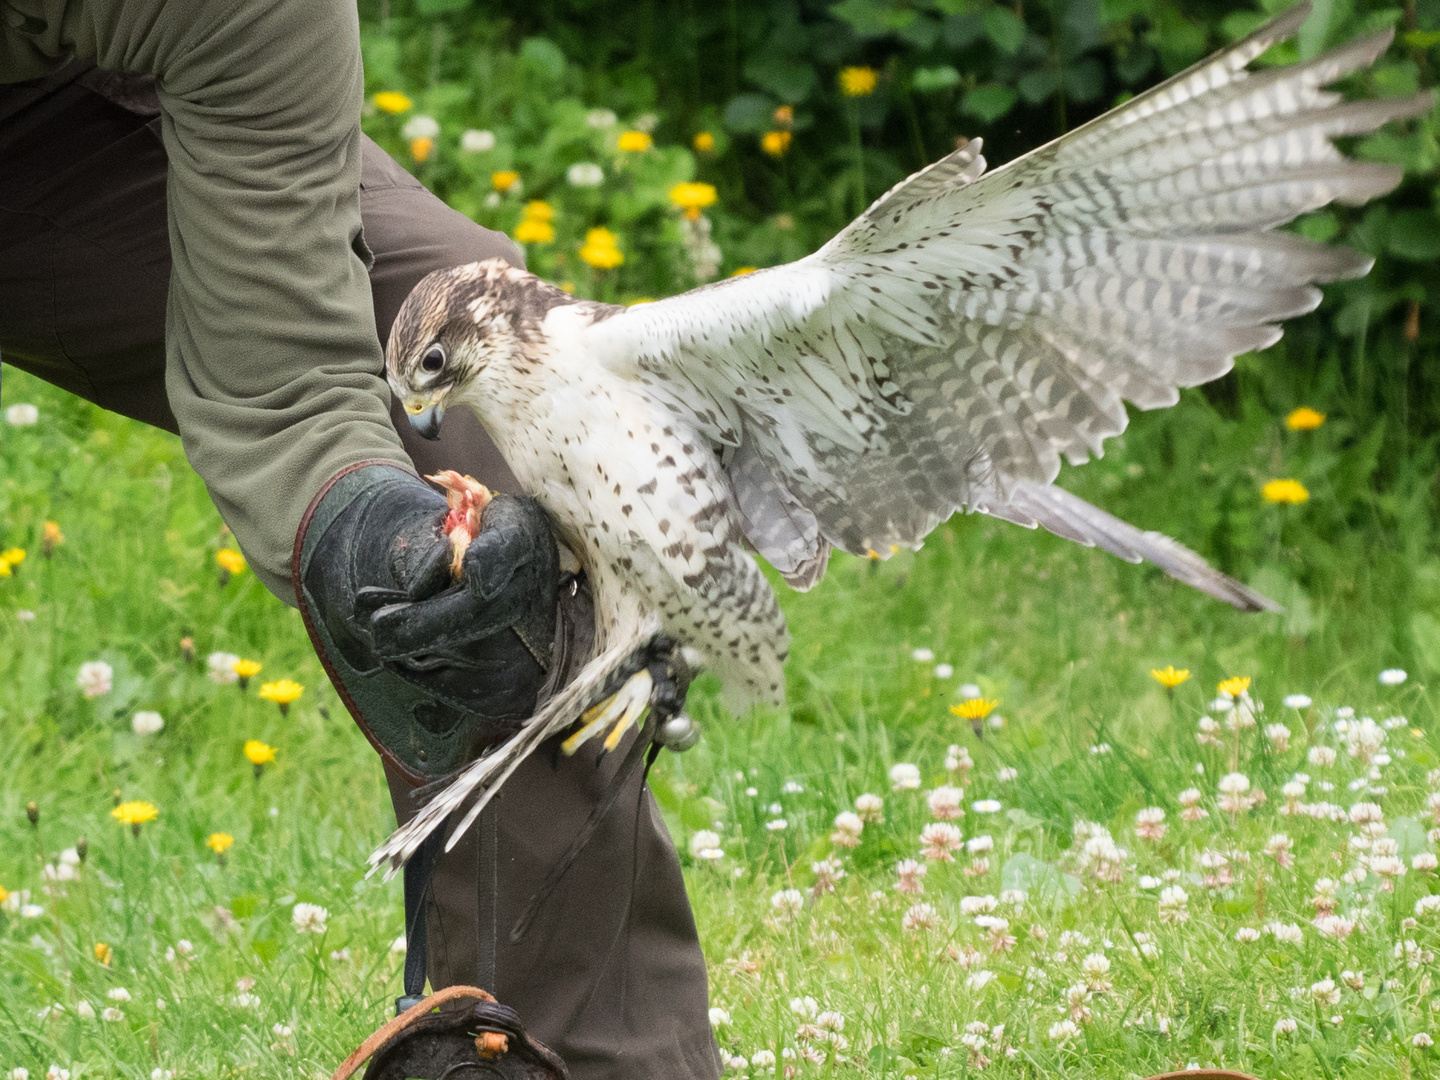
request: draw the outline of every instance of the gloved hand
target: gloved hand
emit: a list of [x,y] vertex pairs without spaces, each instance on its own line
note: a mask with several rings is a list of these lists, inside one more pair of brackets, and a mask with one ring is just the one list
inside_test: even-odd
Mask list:
[[446,499],[416,476],[393,466],[376,464],[345,473],[316,501],[297,541],[296,583],[312,639],[360,725],[382,753],[418,780],[450,770],[530,716],[552,670],[560,578],[557,548],[544,513],[532,499],[498,495],[482,514],[482,531],[464,555],[462,579],[451,580],[451,546],[439,530],[447,512]]

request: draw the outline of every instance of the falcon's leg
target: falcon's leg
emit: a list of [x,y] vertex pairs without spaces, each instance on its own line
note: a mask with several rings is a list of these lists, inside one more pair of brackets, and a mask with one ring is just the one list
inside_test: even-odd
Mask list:
[[563,742],[561,748],[566,755],[571,755],[588,740],[608,728],[610,732],[603,743],[604,751],[614,750],[628,730],[639,720],[643,728],[647,709],[656,716],[657,724],[662,724],[682,711],[693,672],[679,645],[667,638],[657,638],[652,645],[645,666],[629,675],[618,690],[586,711],[580,718],[581,727]]

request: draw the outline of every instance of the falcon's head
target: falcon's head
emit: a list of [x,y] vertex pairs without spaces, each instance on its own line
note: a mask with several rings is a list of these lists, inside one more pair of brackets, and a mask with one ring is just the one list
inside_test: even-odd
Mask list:
[[483,400],[491,379],[502,386],[510,380],[511,363],[525,354],[525,345],[541,336],[540,322],[554,305],[574,302],[571,296],[498,258],[430,273],[415,286],[397,314],[387,348],[387,375],[392,392],[398,396],[415,430],[425,438],[438,439],[446,403],[468,397],[473,403]]

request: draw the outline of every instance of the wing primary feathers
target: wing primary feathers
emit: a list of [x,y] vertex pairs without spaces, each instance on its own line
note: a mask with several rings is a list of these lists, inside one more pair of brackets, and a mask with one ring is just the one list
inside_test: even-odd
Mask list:
[[1170,537],[1155,531],[1143,531],[1057,486],[1022,482],[1014,485],[1005,503],[976,507],[985,513],[1032,528],[1038,525],[1059,536],[1087,546],[1097,546],[1131,563],[1150,561],[1172,577],[1246,612],[1284,610],[1278,603],[1210,566],[1203,558]]
[[422,842],[479,791],[479,797],[450,835],[444,850],[451,851],[485,806],[515,770],[542,742],[571,726],[582,713],[599,699],[611,675],[638,651],[648,648],[662,629],[658,618],[651,614],[637,630],[588,662],[572,681],[546,703],[514,736],[461,770],[450,783],[436,794],[409,823],[399,828],[369,856],[369,876],[385,864],[385,880],[389,881],[418,850]]

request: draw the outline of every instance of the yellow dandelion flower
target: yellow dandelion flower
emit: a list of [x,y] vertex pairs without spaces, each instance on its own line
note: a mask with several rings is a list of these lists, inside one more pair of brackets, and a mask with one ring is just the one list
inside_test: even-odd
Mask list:
[[579,252],[580,258],[595,269],[612,269],[624,264],[624,255],[618,248],[618,238],[613,232],[602,227],[587,229],[585,241]]
[[523,219],[548,222],[554,220],[556,211],[553,206],[546,201],[537,199],[528,201],[525,206],[523,212]]
[[653,146],[653,139],[648,133],[636,130],[629,130],[620,134],[617,141],[617,149],[623,152],[636,153],[647,151]]
[[93,946],[93,953],[97,961],[104,966],[109,966],[113,958],[113,950],[111,946],[103,942],[96,942]]
[[495,190],[504,193],[517,188],[520,183],[520,174],[513,170],[501,170],[492,173],[491,178],[492,185]]
[[216,552],[215,560],[225,575],[237,575],[244,572],[247,568],[247,562],[244,556],[238,551],[228,548],[223,548]]
[[1158,682],[1168,690],[1172,690],[1188,680],[1191,674],[1188,669],[1175,669],[1172,664],[1163,669],[1152,669],[1149,674]]
[[1262,497],[1268,502],[1276,504],[1300,504],[1306,502],[1310,496],[1308,491],[1300,481],[1293,479],[1272,479],[1264,484],[1261,489]]
[[736,277],[747,275],[755,272],[759,268],[752,266],[742,266],[735,269],[729,276]]
[[210,835],[205,842],[206,846],[219,855],[223,855],[234,845],[234,837],[230,834],[222,832],[215,832]]
[[2,903],[10,896],[9,891],[2,886],[0,886],[0,903]]
[[1251,683],[1251,678],[1247,676],[1241,677],[1231,677],[1220,682],[1217,687],[1219,692],[1233,698],[1247,691]]
[[553,225],[544,220],[525,218],[518,223],[512,237],[518,242],[524,244],[547,244],[553,242],[555,238],[555,230]]
[[691,142],[693,147],[698,153],[707,154],[714,152],[716,144],[715,138],[713,134],[707,131],[696,134]]
[[973,722],[983,720],[1001,703],[997,700],[980,698],[973,698],[949,707],[951,712],[955,715]]
[[407,111],[413,107],[413,101],[406,95],[397,91],[381,91],[373,96],[372,102],[376,108],[388,114],[395,115]]
[[12,568],[10,563],[2,557],[0,557],[0,578],[8,578],[13,576]]
[[151,802],[140,800],[121,802],[112,809],[111,816],[119,821],[123,825],[130,825],[135,836],[139,837],[141,825],[154,820],[158,817],[158,810]]
[[838,82],[841,93],[848,97],[863,97],[871,95],[875,90],[878,83],[878,74],[874,69],[867,66],[847,66],[839,71]]
[[760,144],[762,151],[768,155],[777,158],[783,157],[788,150],[792,140],[791,132],[786,131],[770,131],[763,135]]
[[264,765],[275,762],[276,756],[276,749],[260,740],[252,739],[244,744],[243,753],[247,760],[254,766],[257,778],[262,774]]
[[669,192],[670,201],[683,210],[687,219],[694,220],[699,219],[702,209],[714,204],[717,200],[717,191],[713,185],[700,182],[685,182],[674,185]]
[[0,561],[5,561],[13,568],[17,567],[25,561],[27,554],[25,549],[17,547],[13,547],[0,552]]
[[427,136],[420,136],[411,140],[409,146],[411,154],[415,161],[423,163],[430,157],[435,147],[435,139]]
[[1285,426],[1291,431],[1304,431],[1313,430],[1321,426],[1326,421],[1326,414],[1309,407],[1300,407],[1291,412],[1285,419]]
[[239,688],[243,691],[247,689],[249,680],[263,669],[263,664],[257,661],[246,659],[238,659],[232,664],[232,669],[238,677]]
[[287,715],[289,706],[303,694],[304,690],[302,685],[292,680],[283,679],[278,681],[264,684],[258,693],[261,699],[273,702],[279,706],[282,715]]
[[55,547],[65,542],[65,537],[58,523],[51,521],[46,521],[43,526],[42,539],[42,554],[47,558],[51,557]]

